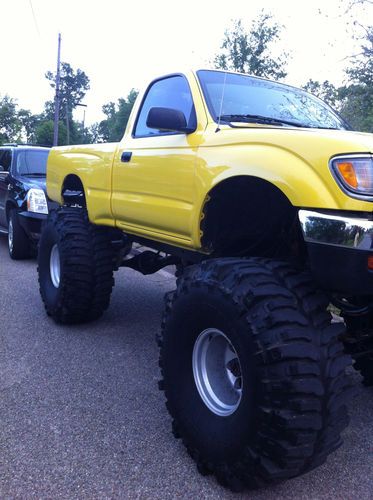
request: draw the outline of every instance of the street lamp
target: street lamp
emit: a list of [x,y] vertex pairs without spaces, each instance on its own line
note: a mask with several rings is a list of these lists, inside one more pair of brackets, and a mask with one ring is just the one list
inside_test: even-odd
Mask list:
[[[83,117],[82,126],[84,130],[85,121],[85,117],[86,109],[84,109],[83,112]],[[81,106],[79,107],[87,108],[87,106],[88,105],[79,103],[75,106]]]

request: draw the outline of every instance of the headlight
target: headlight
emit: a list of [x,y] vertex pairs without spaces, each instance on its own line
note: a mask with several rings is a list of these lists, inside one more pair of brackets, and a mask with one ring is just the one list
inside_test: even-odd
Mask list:
[[357,155],[355,156],[343,156],[332,159],[331,164],[332,171],[335,177],[341,186],[345,190],[356,195],[363,195],[359,198],[364,198],[364,196],[373,196],[373,155]]
[[41,213],[44,214],[48,214],[48,209],[46,197],[44,191],[40,189],[31,188],[27,194],[27,210],[31,212]]

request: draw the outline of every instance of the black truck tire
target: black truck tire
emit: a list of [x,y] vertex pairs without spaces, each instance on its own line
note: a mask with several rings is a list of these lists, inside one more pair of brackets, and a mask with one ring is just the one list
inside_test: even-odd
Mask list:
[[31,253],[31,247],[30,242],[27,236],[18,219],[17,209],[11,209],[9,214],[8,223],[8,246],[9,254],[12,259],[17,260],[26,259],[30,257]]
[[113,274],[114,268],[114,254],[111,244],[108,228],[93,225],[89,222],[86,210],[81,208],[63,207],[51,212],[42,230],[39,246],[38,257],[38,271],[40,292],[47,314],[59,323],[79,323],[99,318],[108,307],[114,282]]
[[345,372],[351,361],[338,338],[344,329],[344,324],[332,324],[326,308],[329,302],[314,286],[308,274],[295,271],[286,263],[256,258],[249,259],[228,258],[211,260],[187,269],[179,279],[176,291],[166,295],[166,304],[161,333],[158,338],[162,379],[159,383],[160,389],[165,391],[166,405],[172,417],[174,435],[181,438],[202,474],[214,473],[221,484],[235,491],[262,486],[302,474],[323,463],[328,455],[342,444],[340,432],[348,425],[347,402],[352,392],[350,381]]

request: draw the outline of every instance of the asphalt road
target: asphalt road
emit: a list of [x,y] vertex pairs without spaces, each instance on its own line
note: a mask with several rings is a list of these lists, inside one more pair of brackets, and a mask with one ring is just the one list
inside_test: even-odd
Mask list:
[[373,499],[373,389],[362,388],[359,375],[355,375],[358,393],[351,407],[352,423],[344,435],[345,443],[322,467],[302,477],[289,481],[278,487],[237,496],[220,487],[213,478],[200,476],[181,443],[172,437],[169,417],[164,405],[163,393],[158,391],[158,353],[154,338],[160,323],[164,292],[173,288],[175,279],[164,271],[146,278],[128,269],[117,272],[111,306],[102,319],[92,324],[75,327],[58,327],[45,314],[39,297],[35,260],[13,262],[8,257],[5,237],[0,236],[0,499],[75,499],[139,498],[144,499],[195,499],[204,498],[241,499]]

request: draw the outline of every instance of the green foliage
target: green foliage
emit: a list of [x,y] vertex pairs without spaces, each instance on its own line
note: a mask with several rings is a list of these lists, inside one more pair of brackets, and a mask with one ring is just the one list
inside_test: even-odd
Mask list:
[[92,136],[89,129],[84,127],[84,129],[80,122],[72,121],[70,124],[70,144],[86,144],[91,143],[93,142],[92,137]]
[[[53,146],[54,126],[54,120],[42,120],[37,126],[35,132],[35,143],[42,145],[49,146]],[[70,133],[69,144],[85,144],[94,142],[94,138],[89,129],[83,127],[74,121],[69,124],[70,128]],[[67,129],[65,121],[59,121],[59,128],[58,145],[67,145]]]
[[369,132],[373,133],[373,109],[372,88],[367,88],[366,86],[357,84],[358,85],[351,84],[340,89],[341,100],[340,111],[342,115],[354,130]]
[[37,125],[38,126],[42,119],[42,115],[33,115],[30,110],[20,109],[18,113],[18,118],[22,126],[23,136],[26,142],[30,144],[37,143],[36,134]]
[[87,132],[88,136],[90,139],[89,143],[95,143],[102,142],[102,139],[100,131],[100,123],[94,123],[94,124],[89,127],[88,126]]
[[[90,87],[89,83],[89,79],[85,72],[80,69],[74,70],[69,63],[63,62],[61,65],[60,75],[59,98],[60,102],[59,111],[59,116],[61,119],[66,118],[66,114],[70,114],[82,100]],[[48,119],[53,119],[54,115],[54,101],[47,101],[45,104],[45,114]],[[50,83],[50,86],[55,90],[56,84],[56,74],[49,71],[44,75]]]
[[225,31],[223,42],[221,46],[221,52],[216,55],[214,60],[214,64],[217,69],[230,70],[236,71],[262,77],[278,80],[286,77],[285,65],[288,54],[276,57],[271,56],[271,50],[274,45],[280,38],[281,26],[273,21],[272,15],[262,12],[252,23],[250,31],[246,32],[241,19],[235,20],[231,28]]
[[21,134],[22,128],[22,124],[18,117],[16,101],[7,95],[3,96],[5,97],[0,98],[0,144],[11,142],[15,142],[19,141]]
[[134,89],[131,90],[126,98],[119,98],[117,104],[110,102],[104,105],[102,109],[107,118],[100,122],[99,126],[93,131],[98,139],[98,140],[108,142],[118,142],[122,138],[134,103],[138,94],[138,92]]
[[[37,126],[35,132],[36,143],[45,146],[53,146],[54,126],[54,120],[42,120]],[[66,144],[66,127],[63,122],[59,122],[59,136],[58,145],[62,145]]]
[[[70,144],[89,143],[92,137],[88,129],[84,128],[78,123],[73,120],[72,112],[81,102],[89,88],[89,79],[85,72],[80,69],[74,70],[69,63],[63,62],[61,64],[59,94],[60,99],[59,112],[59,136],[58,145]],[[55,102],[50,100],[45,102],[44,108],[44,112],[35,127],[35,134],[36,142],[47,145],[53,145],[53,124],[55,109]],[[56,85],[56,74],[48,71],[45,75],[51,87],[55,89]]]
[[[0,144],[8,142],[24,142],[52,146],[53,139],[54,102],[48,100],[45,104],[45,112],[39,115],[34,115],[29,110],[21,109],[19,111],[15,100],[6,95],[0,99]],[[67,63],[62,63],[60,86],[60,104],[59,145],[67,144],[67,135],[66,116],[68,117],[69,127],[69,143],[73,144],[90,142],[93,134],[72,119],[72,110],[80,103],[89,87],[89,80],[86,74],[81,69],[75,70]],[[46,77],[50,82],[52,88],[55,88],[55,74],[47,72]]]
[[302,87],[306,90],[319,97],[336,109],[354,130],[369,132],[373,132],[373,25],[366,28],[361,27],[364,31],[364,35],[361,41],[361,53],[353,57],[351,66],[346,68],[347,83],[341,87],[336,87],[328,81],[320,82],[311,79]]
[[352,66],[346,69],[346,73],[350,83],[340,89],[341,103],[341,112],[345,118],[349,121],[353,128],[364,131],[373,132],[373,25],[364,29],[365,33],[362,40],[361,53],[355,57]]

